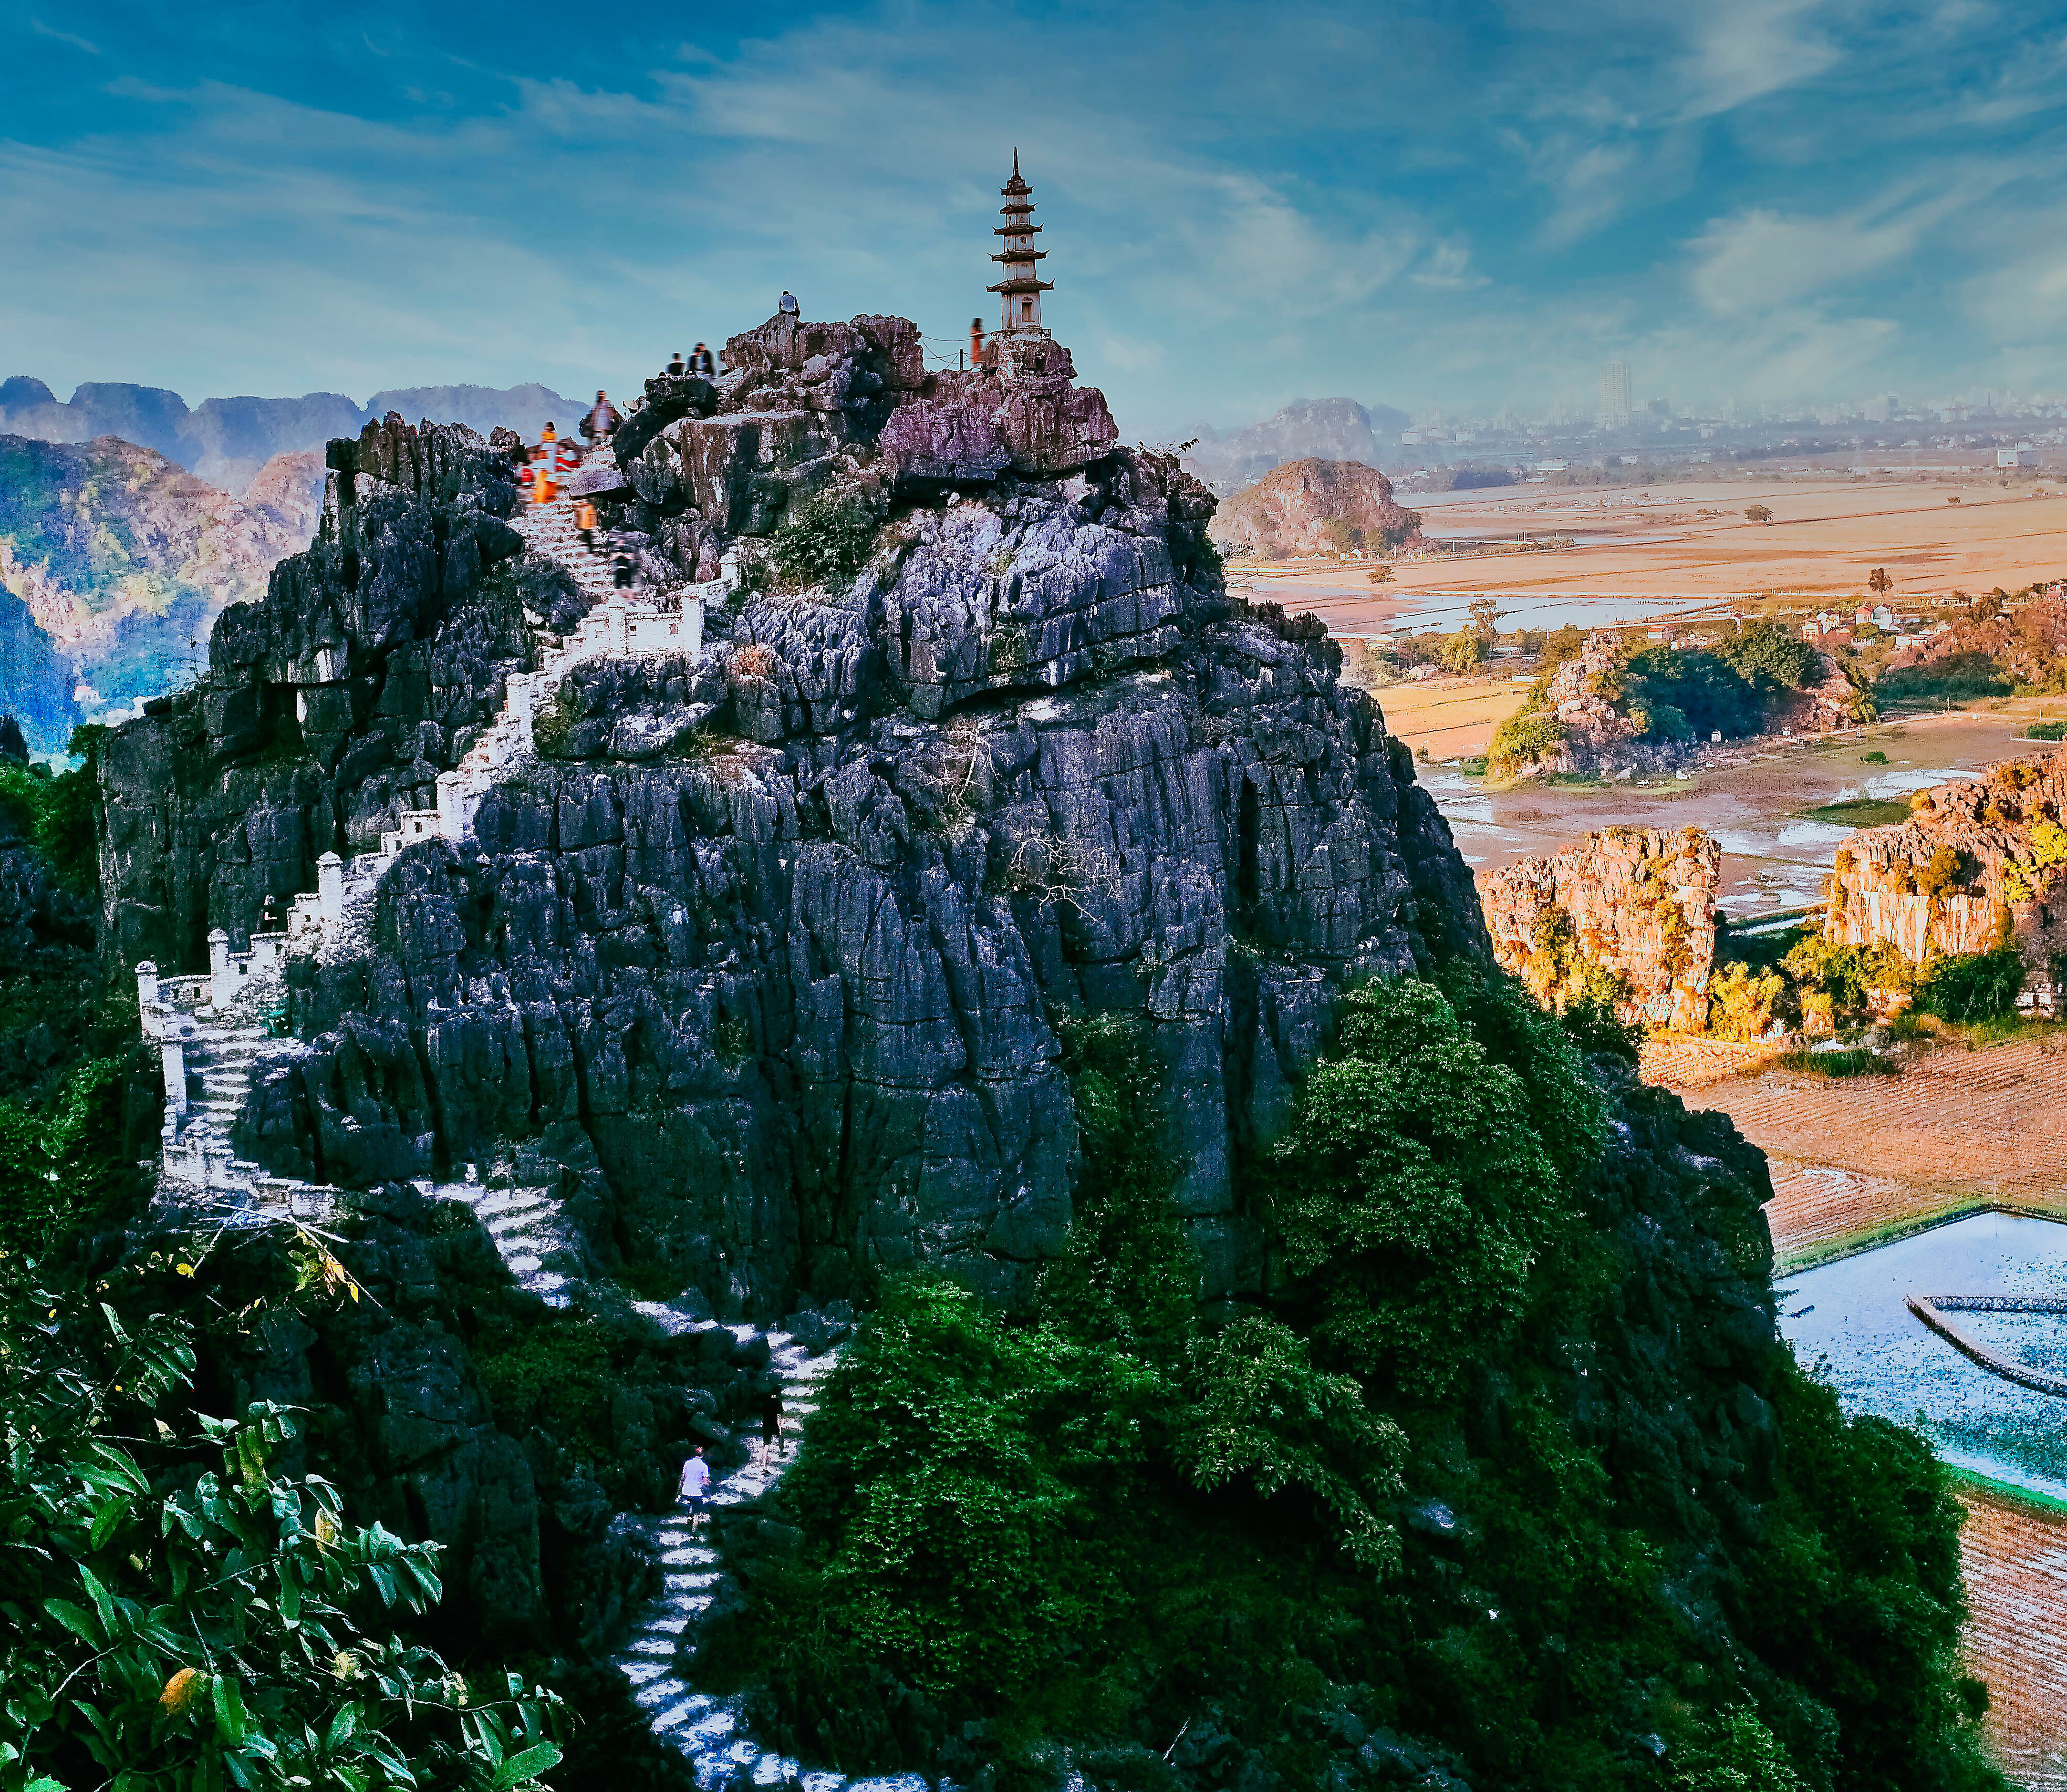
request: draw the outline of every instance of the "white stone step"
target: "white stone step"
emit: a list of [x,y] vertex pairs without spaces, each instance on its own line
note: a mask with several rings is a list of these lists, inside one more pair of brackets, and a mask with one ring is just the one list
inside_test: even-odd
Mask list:
[[635,1693],[635,1701],[643,1707],[669,1706],[681,1700],[689,1690],[685,1683],[670,1676],[654,1681]]
[[644,1686],[666,1672],[666,1664],[642,1660],[636,1660],[619,1664],[620,1669],[636,1688]]
[[670,1636],[636,1637],[629,1644],[627,1653],[632,1656],[672,1658],[679,1647],[678,1640]]
[[692,1693],[665,1711],[655,1719],[653,1727],[656,1731],[663,1733],[686,1724],[710,1709],[715,1702],[709,1695]]
[[661,1558],[664,1566],[675,1568],[700,1567],[716,1563],[716,1553],[709,1548],[694,1545],[685,1545],[666,1550]]

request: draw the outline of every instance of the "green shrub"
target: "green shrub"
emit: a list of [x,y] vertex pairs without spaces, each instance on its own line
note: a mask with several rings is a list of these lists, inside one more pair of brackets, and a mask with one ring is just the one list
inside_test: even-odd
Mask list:
[[1829,994],[1838,1009],[1856,1010],[1864,1006],[1868,989],[1906,991],[1913,986],[1916,969],[1899,950],[1886,941],[1865,945],[1840,945],[1817,934],[1801,940],[1781,959],[1781,968],[1796,984]]
[[1716,641],[1715,654],[1747,682],[1765,691],[1798,688],[1809,683],[1817,673],[1817,651],[1797,634],[1776,618],[1758,618],[1736,623]]
[[826,493],[810,501],[775,533],[770,549],[776,572],[785,588],[795,590],[821,586],[835,590],[849,584],[866,563],[873,548],[878,526],[875,516],[860,500],[850,495]]
[[1913,1003],[1918,1009],[1955,1022],[1984,1021],[2003,1018],[2014,1012],[2016,998],[2022,990],[2028,970],[2020,952],[2012,947],[1988,952],[1944,956],[1930,960],[1917,979]]
[[1505,776],[1524,765],[1536,763],[1554,751],[1564,739],[1563,728],[1554,716],[1543,712],[1525,709],[1505,719],[1496,731],[1488,748],[1488,768],[1495,776]]
[[1880,696],[1890,700],[1930,701],[1958,701],[2012,694],[2014,679],[1991,657],[1984,652],[1971,651],[1955,654],[1927,664],[1889,670],[1882,675],[1875,687]]
[[1888,756],[1884,751],[1876,749],[1869,752],[1862,756],[1862,763],[1883,765],[1889,763]]
[[571,687],[564,682],[557,686],[550,700],[534,713],[532,730],[534,748],[542,758],[555,758],[561,753],[576,724],[583,719],[583,709],[580,699]]
[[2028,725],[2024,732],[2024,737],[2029,740],[2056,742],[2067,738],[2067,720],[2046,722],[2036,722]]
[[1468,673],[1483,663],[1488,656],[1488,643],[1476,630],[1467,628],[1441,637],[1436,649],[1436,661],[1444,670],[1455,673]]
[[1710,1001],[1709,1032],[1720,1038],[1748,1043],[1763,1037],[1773,1025],[1776,1004],[1785,987],[1785,979],[1777,972],[1756,973],[1744,963],[1732,963],[1711,973],[1708,991]]
[[1915,890],[1925,897],[1935,899],[1966,882],[1967,869],[1963,855],[1958,849],[1946,845],[1935,849],[1927,864],[1913,872]]

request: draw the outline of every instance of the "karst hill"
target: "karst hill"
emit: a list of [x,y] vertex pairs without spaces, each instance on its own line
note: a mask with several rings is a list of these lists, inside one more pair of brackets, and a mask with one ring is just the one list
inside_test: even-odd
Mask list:
[[[1064,1016],[1116,1011],[1145,1020],[1179,1099],[1156,1122],[1187,1170],[1180,1202],[1218,1294],[1260,1286],[1260,1239],[1234,1173],[1239,1151],[1281,1114],[1349,977],[1412,969],[1428,914],[1476,939],[1471,886],[1441,822],[1366,695],[1340,686],[1319,628],[1229,601],[1204,533],[1212,500],[1169,460],[1120,447],[1100,395],[1077,386],[1059,344],[1025,367],[928,374],[908,322],[865,317],[843,325],[777,319],[729,343],[723,381],[661,378],[619,439],[622,484],[603,498],[622,545],[659,585],[690,579],[741,545],[778,568],[707,616],[701,657],[593,663],[561,682],[530,761],[481,803],[473,843],[412,848],[387,876],[364,958],[290,966],[287,1024],[309,1049],[258,1089],[239,1133],[270,1170],[348,1186],[535,1155],[578,1197],[580,1248],[610,1263],[631,1240],[725,1316],[775,1316],[901,1262],[951,1262],[1008,1299],[1067,1230],[1074,1133],[1056,1028]],[[117,962],[198,970],[215,927],[241,949],[274,900],[316,887],[318,857],[370,850],[403,810],[433,808],[438,781],[585,602],[564,571],[522,553],[508,462],[462,431],[387,422],[335,445],[322,534],[216,628],[207,677],[109,744],[106,940]],[[783,551],[859,525],[856,563],[827,576],[784,575]]]
[[1373,468],[1358,462],[1308,457],[1278,466],[1221,505],[1212,525],[1215,540],[1269,558],[1360,552],[1380,556],[1419,538],[1420,515],[1395,503],[1391,481]]

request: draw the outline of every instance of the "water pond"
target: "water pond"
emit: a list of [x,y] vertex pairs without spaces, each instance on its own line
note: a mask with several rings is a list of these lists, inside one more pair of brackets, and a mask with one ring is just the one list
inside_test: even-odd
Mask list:
[[[1781,1329],[1805,1365],[1821,1361],[1848,1412],[1868,1412],[1919,1425],[1948,1462],[2006,1482],[2067,1498],[2067,1399],[2028,1389],[1988,1372],[1923,1324],[1905,1304],[1909,1295],[2067,1297],[2067,1224],[2003,1214],[1982,1214],[1812,1270],[1776,1278],[1781,1293]],[[1959,1313],[1962,1328],[1999,1353],[2057,1371],[2067,1364],[2067,1318],[2052,1315]]]

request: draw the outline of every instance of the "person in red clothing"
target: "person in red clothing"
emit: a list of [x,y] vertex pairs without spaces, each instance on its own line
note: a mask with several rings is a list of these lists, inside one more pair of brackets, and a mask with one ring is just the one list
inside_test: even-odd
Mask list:
[[973,318],[970,327],[969,364],[973,368],[982,366],[985,347],[984,331],[980,317]]

